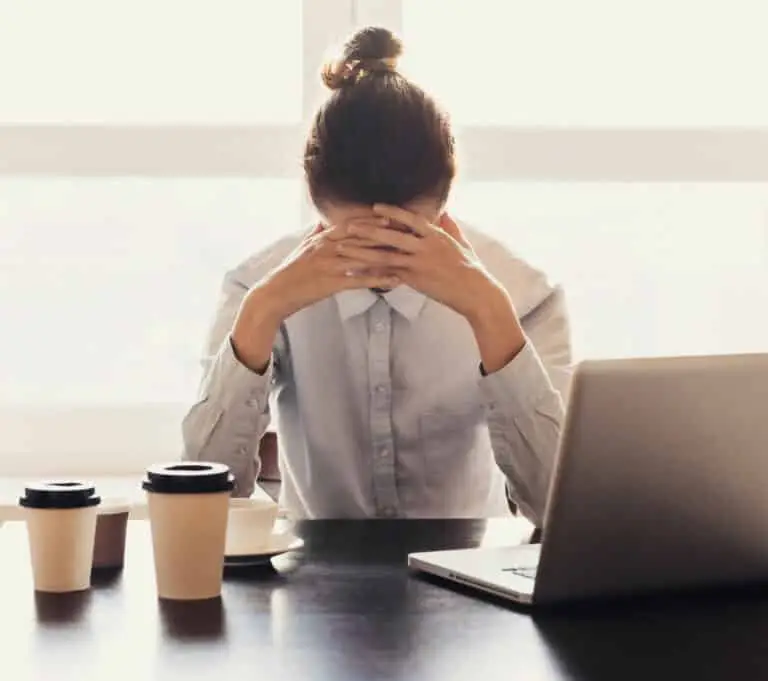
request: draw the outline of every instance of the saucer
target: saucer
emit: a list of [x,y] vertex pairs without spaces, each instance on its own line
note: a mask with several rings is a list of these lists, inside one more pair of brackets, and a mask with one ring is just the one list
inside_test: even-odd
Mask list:
[[279,555],[302,548],[304,544],[303,540],[289,532],[272,534],[268,540],[266,545],[252,552],[238,554],[226,555],[224,562],[225,567],[238,566],[249,566],[262,565],[269,562],[273,558]]

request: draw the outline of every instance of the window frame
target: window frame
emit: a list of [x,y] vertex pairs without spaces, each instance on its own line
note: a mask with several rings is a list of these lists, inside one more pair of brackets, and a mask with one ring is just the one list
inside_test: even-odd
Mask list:
[[[324,91],[316,72],[329,46],[359,25],[383,25],[400,32],[403,21],[403,0],[302,0],[303,50],[302,67],[303,123],[290,125],[200,126],[0,125],[0,175],[39,175],[184,177],[197,176],[290,177],[299,173],[297,153],[309,118]],[[681,181],[758,182],[768,180],[768,127],[756,128],[667,129],[527,128],[512,126],[469,126],[458,129],[459,147],[462,156],[461,179],[468,182],[504,179],[554,181],[631,181],[674,182]]]

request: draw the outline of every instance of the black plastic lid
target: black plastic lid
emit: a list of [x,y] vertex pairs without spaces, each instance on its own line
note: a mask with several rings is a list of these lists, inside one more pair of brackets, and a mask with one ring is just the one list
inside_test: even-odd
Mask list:
[[213,493],[230,491],[234,490],[234,479],[228,466],[219,463],[197,462],[176,462],[154,465],[147,469],[146,476],[142,484],[143,489],[150,492],[164,494],[184,494]]
[[46,509],[69,509],[90,507],[98,505],[101,501],[100,497],[95,495],[95,487],[91,484],[73,481],[51,481],[28,484],[25,488],[25,495],[18,500],[20,505],[27,508]]

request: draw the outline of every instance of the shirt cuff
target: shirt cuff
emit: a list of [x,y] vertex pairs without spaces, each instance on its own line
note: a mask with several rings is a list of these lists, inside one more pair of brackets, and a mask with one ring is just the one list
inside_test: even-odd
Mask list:
[[518,354],[503,368],[490,374],[483,374],[480,380],[480,386],[489,412],[516,413],[534,407],[546,396],[552,393],[554,389],[547,372],[531,341],[527,340],[525,344]]
[[231,339],[228,335],[221,345],[209,373],[205,392],[209,399],[217,401],[225,411],[231,409],[246,408],[250,410],[257,408],[263,411],[272,380],[273,370],[273,363],[271,359],[264,373],[260,374],[251,370],[238,359],[234,351]]

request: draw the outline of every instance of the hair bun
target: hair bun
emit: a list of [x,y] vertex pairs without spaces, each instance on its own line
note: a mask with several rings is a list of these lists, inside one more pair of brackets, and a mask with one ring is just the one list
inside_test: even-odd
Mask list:
[[362,73],[396,72],[398,60],[404,50],[400,39],[387,29],[379,27],[366,27],[353,34],[344,45],[340,57],[325,64],[321,72],[322,80],[327,87],[334,90],[356,82]]

